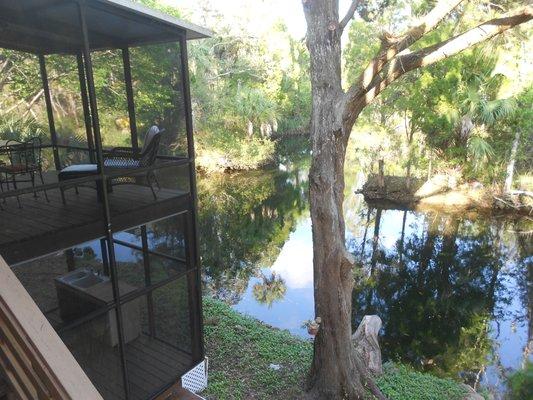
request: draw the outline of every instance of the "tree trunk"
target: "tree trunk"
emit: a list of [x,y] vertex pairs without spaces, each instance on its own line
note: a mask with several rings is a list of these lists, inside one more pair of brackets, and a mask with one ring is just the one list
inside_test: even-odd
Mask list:
[[378,162],[378,184],[380,191],[384,191],[385,187],[384,172],[384,161],[383,159],[379,159]]
[[343,212],[344,188],[344,164],[347,142],[346,129],[351,130],[352,125],[346,126],[343,121],[344,97],[341,80],[341,50],[340,33],[331,21],[338,21],[338,5],[329,1],[304,1],[304,9],[308,23],[307,44],[311,57],[311,75],[313,107],[311,122],[312,158],[310,173],[310,208],[312,221],[315,313],[322,321],[314,343],[314,356],[309,379],[309,395],[314,398],[337,399],[363,399],[367,394],[365,387],[375,387],[362,361],[357,355],[352,343],[351,318],[353,280],[352,269],[355,262],[345,246],[345,224]]
[[407,215],[407,211],[404,211],[403,215],[402,224],[401,236],[400,240],[399,259],[399,263],[400,267],[403,267],[403,259],[404,247],[405,231]]
[[513,182],[515,162],[516,160],[516,156],[520,139],[520,132],[518,129],[516,132],[511,151],[509,162],[507,166],[505,183],[504,186],[504,191],[507,193],[511,191]]
[[367,215],[364,233],[362,242],[361,255],[361,260],[364,260],[365,253],[366,241],[369,225],[370,220],[371,208],[369,207],[367,211]]
[[341,71],[341,38],[342,32],[354,15],[359,4],[359,0],[353,0],[345,17],[339,21],[339,0],[302,0],[307,26],[307,45],[310,55],[310,76],[312,91],[312,113],[310,131],[313,151],[309,181],[310,187],[310,208],[312,222],[315,314],[322,319],[314,344],[314,355],[309,380],[309,396],[324,399],[362,399],[368,397],[368,389],[379,399],[385,399],[373,381],[367,368],[356,352],[351,342],[351,318],[354,259],[345,247],[345,225],[343,213],[344,187],[344,165],[347,143],[351,130],[362,110],[388,86],[404,74],[417,68],[433,64],[499,34],[515,25],[531,19],[530,10],[526,9],[510,17],[491,20],[445,41],[414,51],[404,51],[437,26],[442,19],[458,6],[461,0],[446,1],[440,0],[421,22],[402,35],[391,36],[392,42],[383,42],[378,54],[363,71],[355,84],[345,93],[342,88]]
[[376,212],[375,221],[374,227],[372,252],[371,261],[371,267],[372,273],[377,264],[378,254],[379,235],[381,222],[382,210],[381,208],[377,208]]
[[405,113],[404,119],[407,138],[408,152],[407,156],[408,156],[407,164],[406,169],[406,186],[409,192],[411,188],[411,177],[412,155],[412,144],[414,133],[413,127],[411,123],[407,121],[407,113]]

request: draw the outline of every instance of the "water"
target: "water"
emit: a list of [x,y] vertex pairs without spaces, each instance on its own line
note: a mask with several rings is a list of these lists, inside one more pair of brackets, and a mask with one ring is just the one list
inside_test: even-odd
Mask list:
[[[504,390],[505,376],[522,365],[527,357],[526,348],[533,334],[530,318],[533,301],[532,251],[530,237],[516,233],[527,229],[527,220],[485,217],[471,218],[432,213],[371,208],[354,191],[364,181],[362,174],[348,175],[345,207],[347,245],[362,267],[353,296],[354,327],[365,314],[378,314],[383,320],[381,342],[384,358],[401,361],[442,376],[449,376],[486,389],[500,397]],[[235,174],[201,176],[199,180],[199,221],[205,292],[232,305],[235,309],[304,338],[310,338],[302,323],[314,317],[311,225],[307,201],[307,169],[305,165],[285,163],[277,170]]]

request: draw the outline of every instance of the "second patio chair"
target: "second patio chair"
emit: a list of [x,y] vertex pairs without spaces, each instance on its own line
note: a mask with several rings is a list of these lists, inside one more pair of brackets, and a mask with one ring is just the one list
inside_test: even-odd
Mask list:
[[[38,197],[35,183],[36,179],[36,175],[40,178],[41,184],[44,184],[43,173],[41,140],[36,136],[24,142],[11,141],[7,143],[9,164],[0,165],[0,173],[4,174],[5,179],[4,184],[6,184],[8,190],[11,183],[16,191],[18,188],[16,184],[24,182],[30,182],[33,189],[34,197]],[[49,199],[46,190],[44,190],[45,198],[49,203]],[[20,208],[21,204],[18,195],[17,197]]]

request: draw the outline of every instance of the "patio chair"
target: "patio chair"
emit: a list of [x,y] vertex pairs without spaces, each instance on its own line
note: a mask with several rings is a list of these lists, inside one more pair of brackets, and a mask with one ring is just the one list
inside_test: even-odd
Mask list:
[[[106,171],[115,175],[121,171],[129,174],[124,176],[120,176],[112,178],[112,185],[133,183],[138,185],[142,184],[139,176],[130,174],[131,171],[136,169],[150,167],[154,165],[160,145],[161,135],[165,130],[153,125],[147,132],[145,137],[144,144],[140,152],[128,147],[115,147],[104,155],[104,164]],[[145,177],[146,181],[146,186],[149,187],[155,199],[157,198],[153,185],[155,183],[160,190],[159,182],[153,170],[148,170]]]
[[[3,175],[1,173],[0,176],[0,192],[3,193],[4,191],[4,184],[8,184],[7,183]],[[0,167],[4,166],[6,165],[4,161],[0,160]],[[0,202],[0,211],[4,210]],[[6,199],[4,197],[3,202],[4,203],[6,203]]]
[[[17,183],[31,182],[35,198],[37,194],[35,183],[36,175],[38,175],[42,184],[44,185],[42,161],[42,150],[41,141],[39,137],[34,137],[24,142],[8,141],[6,145],[9,163],[0,166],[0,171],[5,178],[1,186],[3,192],[3,184],[6,184],[8,190],[11,183],[16,191],[17,187]],[[49,203],[49,199],[46,190],[44,190],[45,198]],[[16,197],[20,208],[21,206],[19,196]],[[20,179],[21,176],[27,176],[27,179]]]
[[[104,153],[104,166],[106,174],[112,175],[107,190],[111,190],[112,186],[123,184],[132,184],[141,185],[149,187],[155,199],[158,199],[154,188],[154,184],[160,189],[159,183],[155,174],[151,169],[145,172],[146,185],[142,182],[141,177],[137,174],[132,173],[137,169],[151,167],[155,162],[161,137],[164,130],[156,126],[152,126],[148,131],[141,151],[136,151],[132,148],[128,147],[116,147]],[[65,168],[60,171],[58,178],[61,181],[89,176],[97,174],[97,166],[94,164],[83,164],[79,165],[73,165]],[[62,186],[61,191],[63,203],[65,203],[64,191],[66,189]]]

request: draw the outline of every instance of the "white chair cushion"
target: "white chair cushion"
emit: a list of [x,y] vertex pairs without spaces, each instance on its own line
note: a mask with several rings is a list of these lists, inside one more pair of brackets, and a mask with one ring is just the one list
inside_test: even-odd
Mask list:
[[97,171],[97,165],[95,164],[75,164],[62,169],[60,173],[96,173]]

